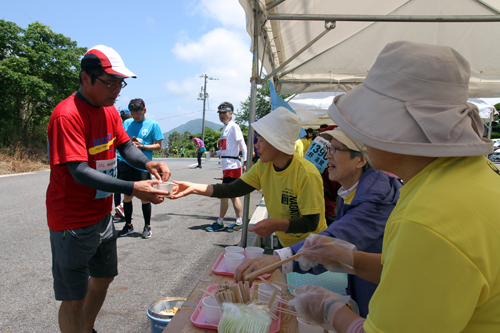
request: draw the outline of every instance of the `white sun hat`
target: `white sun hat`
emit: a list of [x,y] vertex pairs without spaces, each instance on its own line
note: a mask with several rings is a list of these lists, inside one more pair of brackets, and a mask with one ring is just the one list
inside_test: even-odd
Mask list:
[[285,154],[292,155],[295,153],[295,141],[297,140],[300,133],[301,126],[300,117],[284,107],[278,107],[265,116],[261,118],[256,122],[251,124],[254,130],[268,142],[277,149]]

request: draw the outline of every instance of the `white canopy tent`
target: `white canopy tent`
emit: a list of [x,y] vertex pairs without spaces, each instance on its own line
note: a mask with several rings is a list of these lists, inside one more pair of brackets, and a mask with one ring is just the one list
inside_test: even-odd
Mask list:
[[[471,63],[470,97],[500,97],[500,62],[496,44],[500,39],[500,0],[309,0],[305,1],[291,0],[239,0],[247,15],[247,30],[252,38],[252,51],[254,55],[249,124],[255,120],[255,98],[257,85],[271,78],[279,94],[294,94],[306,92],[347,92],[362,82],[381,50],[387,43],[400,40],[451,46],[461,53]],[[245,197],[244,221],[248,221],[248,208],[249,198]],[[246,233],[243,232],[241,243],[246,246]],[[253,139],[253,131],[250,125],[248,137]],[[250,138],[247,144],[252,148],[253,142]],[[252,160],[250,154],[246,160]]]
[[[350,0],[310,0],[306,1],[286,0],[239,0],[247,15],[247,31],[252,36],[258,59],[262,62],[268,77],[273,79],[277,92],[283,94],[323,91],[347,91],[362,82],[378,54],[387,43],[399,40],[407,40],[453,47],[468,59],[471,65],[470,97],[500,97],[500,60],[496,45],[500,38],[500,0]],[[399,20],[399,22],[382,22],[377,20]]]

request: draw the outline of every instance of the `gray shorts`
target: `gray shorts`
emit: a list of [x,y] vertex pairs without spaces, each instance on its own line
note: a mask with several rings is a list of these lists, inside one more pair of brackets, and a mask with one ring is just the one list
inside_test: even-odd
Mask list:
[[50,238],[52,254],[52,270],[54,282],[55,299],[60,301],[77,300],[83,299],[87,294],[89,277],[100,278],[112,278],[118,275],[117,264],[116,233],[111,216],[109,213],[100,221],[92,225],[83,228],[61,231],[54,231],[50,230]]

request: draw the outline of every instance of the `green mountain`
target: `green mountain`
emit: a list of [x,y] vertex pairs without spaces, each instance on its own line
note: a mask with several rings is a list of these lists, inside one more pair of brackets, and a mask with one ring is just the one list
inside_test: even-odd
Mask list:
[[[165,139],[168,140],[169,135],[174,132],[179,132],[177,133],[183,134],[187,131],[194,135],[202,132],[202,119],[196,119],[190,121],[171,130],[167,132],[163,133]],[[219,130],[223,127],[223,123],[216,123],[206,120],[205,121],[205,127],[207,127],[213,130]]]

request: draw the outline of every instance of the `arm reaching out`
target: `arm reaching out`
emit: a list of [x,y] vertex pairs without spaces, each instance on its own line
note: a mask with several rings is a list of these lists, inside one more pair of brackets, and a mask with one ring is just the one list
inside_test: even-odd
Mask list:
[[178,181],[174,181],[178,186],[174,191],[170,197],[170,199],[175,199],[183,197],[192,194],[207,196],[211,196],[213,192],[213,188],[212,185],[203,184],[199,184],[188,182]]

